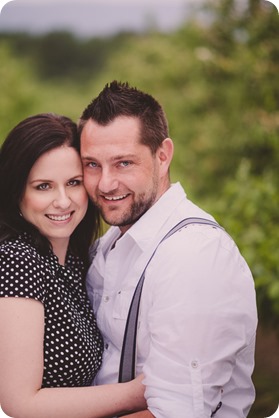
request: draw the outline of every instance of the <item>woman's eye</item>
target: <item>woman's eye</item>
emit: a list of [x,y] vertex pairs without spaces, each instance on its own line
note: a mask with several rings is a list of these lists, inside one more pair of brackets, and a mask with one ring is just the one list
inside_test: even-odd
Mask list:
[[79,186],[81,183],[82,185],[82,181],[77,179],[72,179],[74,180],[70,180],[68,183],[69,186]]
[[41,183],[43,184],[38,184],[40,185],[36,186],[36,189],[41,190],[48,190],[50,186],[49,185],[48,183]]

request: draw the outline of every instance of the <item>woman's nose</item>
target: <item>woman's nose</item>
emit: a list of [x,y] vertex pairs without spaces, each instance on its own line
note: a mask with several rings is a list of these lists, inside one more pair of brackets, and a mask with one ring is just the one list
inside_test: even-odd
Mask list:
[[56,196],[53,202],[54,207],[64,209],[64,210],[69,208],[71,204],[71,200],[67,193],[65,189],[58,191]]

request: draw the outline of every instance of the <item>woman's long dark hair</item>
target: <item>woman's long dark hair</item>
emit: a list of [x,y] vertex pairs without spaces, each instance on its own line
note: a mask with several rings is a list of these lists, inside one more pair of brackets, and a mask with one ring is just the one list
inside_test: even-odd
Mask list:
[[[1,148],[0,155],[0,242],[9,238],[13,238],[25,232],[31,234],[34,243],[41,254],[46,254],[52,246],[46,237],[42,235],[36,227],[24,219],[20,214],[20,210],[19,206],[25,190],[27,179],[31,169],[40,156],[49,151],[62,146],[66,145],[75,149],[79,152],[79,143],[76,124],[70,119],[64,116],[48,113],[44,114],[39,114],[26,118],[13,128],[8,135]],[[75,230],[70,239],[70,247],[73,252],[84,260],[87,265],[88,259],[88,249],[90,244],[100,233],[100,218],[98,210],[91,201],[89,201],[87,213]]]

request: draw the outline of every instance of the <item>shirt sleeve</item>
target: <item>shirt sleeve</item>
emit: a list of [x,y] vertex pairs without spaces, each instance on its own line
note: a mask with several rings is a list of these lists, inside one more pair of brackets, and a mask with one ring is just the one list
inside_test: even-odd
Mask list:
[[6,245],[1,247],[0,252],[0,297],[17,297],[32,298],[39,301],[44,302],[45,298],[44,273],[41,264],[33,251],[28,251],[28,249],[20,249],[13,246]]
[[199,225],[188,227],[169,238],[159,247],[147,270],[142,301],[147,300],[148,308],[142,304],[142,316],[146,310],[151,341],[148,356],[143,368],[145,378],[147,403],[150,410],[158,418],[202,418],[216,415],[211,415],[221,405],[220,414],[224,418],[235,416],[246,417],[254,398],[254,389],[251,379],[254,363],[255,335],[257,320],[254,283],[250,271],[231,238],[225,232]]

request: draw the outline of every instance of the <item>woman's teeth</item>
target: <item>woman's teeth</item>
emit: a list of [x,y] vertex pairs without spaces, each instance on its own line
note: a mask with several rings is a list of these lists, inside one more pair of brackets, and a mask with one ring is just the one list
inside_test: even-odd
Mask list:
[[70,214],[62,215],[47,215],[48,218],[55,221],[64,221],[70,218],[71,214],[69,213]]

